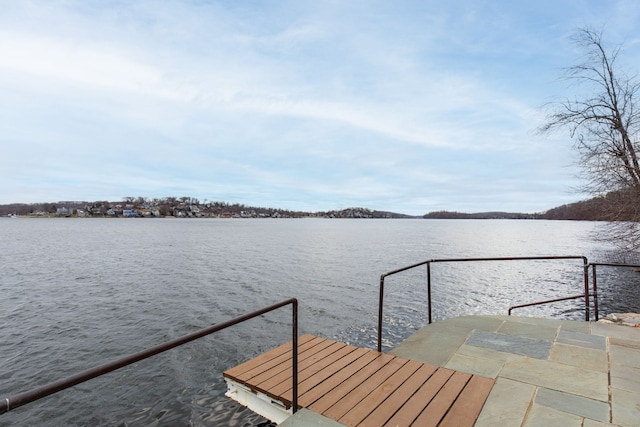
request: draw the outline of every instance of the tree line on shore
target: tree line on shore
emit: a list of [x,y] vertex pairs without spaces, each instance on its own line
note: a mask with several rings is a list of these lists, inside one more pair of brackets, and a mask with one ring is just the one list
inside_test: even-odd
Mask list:
[[83,201],[62,201],[54,203],[17,203],[0,205],[0,216],[30,216],[39,217],[62,216],[111,217],[133,216],[140,217],[207,217],[284,218],[319,217],[334,218],[413,218],[436,219],[537,219],[560,220],[616,221],[620,218],[624,221],[633,221],[635,205],[631,202],[626,204],[628,212],[611,212],[611,206],[619,207],[627,196],[622,192],[612,192],[603,196],[556,207],[542,213],[520,213],[498,212],[465,213],[443,210],[430,212],[422,216],[414,216],[397,213],[360,208],[353,208],[314,212],[297,211],[275,208],[255,207],[237,203],[201,201],[191,197],[170,197],[155,199],[126,197],[121,201],[114,202],[102,201],[89,202]]
[[169,197],[158,199],[150,199],[143,197],[126,197],[121,201],[112,202],[108,201],[62,201],[54,203],[16,203],[0,205],[0,216],[57,217],[181,217],[189,218],[205,217],[270,218],[292,218],[315,217],[338,218],[409,218],[412,216],[389,212],[372,210],[365,208],[352,208],[315,212],[297,211],[275,208],[248,206],[243,204],[217,201],[202,201],[192,197]]

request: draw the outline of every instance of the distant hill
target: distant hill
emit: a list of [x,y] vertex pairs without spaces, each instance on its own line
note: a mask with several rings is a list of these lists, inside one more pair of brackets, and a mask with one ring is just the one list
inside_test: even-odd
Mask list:
[[465,213],[446,211],[436,211],[425,214],[422,218],[429,219],[540,219],[542,218],[541,214],[514,213],[502,212],[493,212],[471,213]]
[[[475,213],[464,213],[445,211],[430,212],[422,218],[433,219],[531,219],[564,220],[605,221],[611,221],[611,207],[616,206],[614,221],[635,221],[637,217],[634,211],[637,205],[631,195],[618,191],[608,193],[608,194],[569,204],[562,205],[551,209],[543,213],[530,214],[524,213],[491,212]],[[620,206],[626,206],[627,210]]]
[[587,220],[591,221],[606,220],[606,216],[603,209],[603,204],[601,198],[594,198],[587,200],[560,206],[547,211],[541,216],[545,219],[552,220]]
[[551,209],[544,214],[545,219],[591,220],[594,221],[639,221],[638,209],[640,206],[637,193],[632,190],[620,190],[616,191],[612,191],[606,194],[586,200],[566,205],[564,205]]
[[383,211],[372,210],[365,208],[358,207],[356,208],[350,208],[341,210],[316,213],[316,216],[320,216],[332,218],[386,218],[391,219],[414,218],[421,218],[418,216],[412,216],[398,213]]

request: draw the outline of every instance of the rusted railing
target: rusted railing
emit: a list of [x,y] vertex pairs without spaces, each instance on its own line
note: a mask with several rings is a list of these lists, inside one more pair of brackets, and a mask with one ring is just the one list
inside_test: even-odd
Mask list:
[[86,370],[61,380],[55,381],[41,387],[6,398],[0,400],[0,414],[4,413],[94,378],[98,377],[139,361],[151,357],[187,343],[278,309],[290,304],[292,305],[292,392],[293,396],[292,407],[293,412],[297,412],[298,404],[298,302],[294,297],[287,300],[219,324],[214,325],[184,336],[97,367]]
[[[404,267],[381,275],[380,282],[378,316],[378,337],[377,348],[380,353],[382,349],[383,308],[385,277],[393,275],[425,265],[427,270],[427,298],[428,324],[432,323],[431,275],[431,264],[436,263],[477,262],[494,261],[509,261],[532,260],[560,260],[579,259],[583,261],[583,270],[584,290],[583,294],[552,300],[533,303],[512,307],[509,310],[509,315],[513,308],[535,305],[564,300],[581,298],[585,298],[585,320],[589,321],[589,295],[590,297],[588,278],[588,261],[586,257],[582,256],[538,256],[534,257],[505,257],[483,258],[466,258],[434,259],[425,261]],[[595,290],[593,294],[595,298]]]

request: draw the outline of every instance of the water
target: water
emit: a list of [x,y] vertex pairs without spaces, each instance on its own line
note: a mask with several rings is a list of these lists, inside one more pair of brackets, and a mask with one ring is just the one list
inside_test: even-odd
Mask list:
[[[591,242],[597,223],[552,221],[344,220],[308,219],[292,220],[2,219],[0,225],[3,246],[0,257],[0,399],[292,297],[300,300],[300,331],[375,349],[379,275],[413,263],[439,258],[568,255],[584,255],[597,262],[608,250]],[[88,382],[0,416],[0,425],[257,426],[266,421],[225,398],[222,371],[290,339],[290,309],[284,309]],[[505,262],[432,265],[434,320],[466,314],[505,313],[509,305],[581,293],[582,289],[581,261]],[[426,323],[425,269],[415,270],[386,279],[384,341],[387,350]],[[638,311],[638,272],[599,270],[602,312]],[[580,300],[517,311],[513,314],[579,319],[584,316]]]

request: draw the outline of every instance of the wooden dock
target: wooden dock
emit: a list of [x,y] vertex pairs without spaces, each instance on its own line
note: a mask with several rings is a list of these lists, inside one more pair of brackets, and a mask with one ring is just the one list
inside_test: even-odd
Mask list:
[[[298,405],[348,426],[473,426],[494,384],[493,379],[452,370],[418,362],[309,335],[299,337],[298,352]],[[291,341],[240,365],[225,371],[224,376],[230,388],[229,397],[237,398],[231,387],[239,387],[249,393],[265,397],[272,406],[290,410],[292,403],[292,376]],[[260,404],[254,406],[244,398],[236,399],[251,409],[276,422],[281,422],[284,418],[274,419],[260,410]]]

